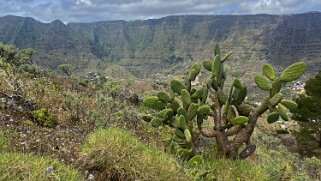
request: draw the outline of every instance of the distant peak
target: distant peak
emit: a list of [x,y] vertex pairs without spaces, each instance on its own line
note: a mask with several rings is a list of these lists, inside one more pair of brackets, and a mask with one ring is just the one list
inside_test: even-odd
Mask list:
[[13,15],[6,15],[0,18],[14,19],[15,19],[26,20],[24,19],[36,21],[34,18],[30,17],[25,17]]
[[49,24],[61,25],[65,25],[63,22],[58,19],[57,19],[53,21]]

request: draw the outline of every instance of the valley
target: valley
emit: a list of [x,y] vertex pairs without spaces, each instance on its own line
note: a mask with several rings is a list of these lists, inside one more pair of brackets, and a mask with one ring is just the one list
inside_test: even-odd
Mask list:
[[300,14],[286,15],[218,15],[204,16],[198,15],[170,16],[159,19],[128,21],[105,21],[89,23],[73,23],[63,24],[59,19],[49,23],[43,23],[31,18],[12,16],[0,17],[0,41],[7,44],[11,43],[20,48],[32,48],[37,51],[36,60],[39,65],[56,70],[60,64],[72,64],[75,70],[83,72],[103,72],[106,66],[114,64],[122,66],[137,78],[152,78],[157,72],[162,73],[171,68],[181,70],[187,62],[200,62],[212,56],[214,42],[221,42],[223,54],[232,50],[233,54],[228,67],[232,73],[237,73],[243,76],[250,73],[260,71],[260,66],[255,66],[264,63],[270,63],[281,68],[299,60],[303,60],[309,64],[308,72],[312,73],[321,68],[319,58],[321,54],[321,24],[321,13],[314,12]]
[[[139,180],[220,181],[241,180],[258,181],[291,180],[298,181],[321,180],[321,132],[320,128],[321,84],[321,13],[313,11],[299,14],[275,15],[262,14],[250,15],[173,15],[157,19],[135,20],[118,20],[63,23],[60,19],[44,23],[33,18],[9,15],[0,17],[0,180],[66,180],[70,181],[95,180]],[[77,1],[78,5],[86,2],[89,7],[93,1]]]

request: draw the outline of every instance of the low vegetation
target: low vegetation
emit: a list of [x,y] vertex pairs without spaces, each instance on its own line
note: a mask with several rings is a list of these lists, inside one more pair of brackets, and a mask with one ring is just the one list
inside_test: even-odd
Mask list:
[[0,180],[8,180],[12,181],[19,180],[24,180],[28,181],[33,180],[41,180],[45,181],[54,180],[66,180],[75,181],[84,180],[84,176],[75,169],[63,163],[56,159],[45,157],[38,156],[31,154],[26,154],[19,152],[10,152],[10,146],[8,142],[8,133],[0,131]]
[[321,160],[314,157],[302,159],[300,155],[296,154],[290,153],[285,146],[281,144],[281,140],[271,135],[272,134],[262,127],[260,122],[257,129],[254,132],[252,137],[253,141],[258,145],[256,152],[251,155],[248,159],[236,160],[227,159],[223,158],[215,144],[208,144],[202,152],[203,160],[200,164],[192,166],[192,167],[187,164],[189,162],[184,162],[185,169],[188,175],[196,180],[245,180],[254,181],[258,180],[262,181],[279,180],[305,181],[314,180],[320,180],[321,176]]
[[130,133],[122,129],[112,126],[106,129],[99,129],[92,133],[82,147],[81,155],[86,159],[86,163],[91,163],[93,167],[100,168],[101,172],[103,178],[107,178],[113,180],[185,180],[189,180],[187,176],[185,176],[180,167],[174,158],[158,149],[157,148],[143,143]]
[[52,180],[63,180],[74,181],[85,180],[80,173],[74,169],[62,163],[57,160],[45,157],[36,156],[31,154],[11,153],[4,152],[0,154],[0,180],[24,180],[28,181],[33,180],[41,180],[45,181]]
[[[277,76],[271,66],[265,64],[262,75],[256,76],[255,81],[259,87],[266,91],[267,96],[259,107],[246,99],[247,89],[244,83],[237,79],[232,82],[225,82],[226,76],[223,67],[229,55],[222,59],[217,45],[214,60],[204,62],[205,71],[201,71],[200,65],[193,65],[184,82],[175,79],[168,85],[162,82],[150,83],[124,77],[124,80],[112,79],[100,73],[91,72],[81,77],[75,75],[75,68],[67,64],[60,66],[63,76],[43,69],[32,64],[33,50],[21,50],[14,47],[0,44],[0,180],[148,180],[321,180],[321,161],[314,157],[306,158],[294,153],[290,153],[280,140],[280,135],[263,126],[274,127],[281,124],[294,124],[285,107],[291,110],[297,106],[293,101],[283,99],[280,92],[280,82],[284,83],[293,80],[301,75],[305,67],[304,62],[292,65]],[[224,85],[231,85],[229,94],[225,93]],[[142,104],[142,96],[150,99]],[[250,108],[247,113],[240,108]],[[207,75],[211,77],[207,80],[203,78]],[[143,119],[152,122],[146,124]],[[239,140],[237,144],[233,146],[235,140]],[[151,115],[140,115],[146,112]],[[295,129],[288,127],[290,132]],[[222,114],[219,118],[216,113]],[[267,123],[277,122],[272,125]],[[225,123],[218,126],[217,123]]]
[[7,136],[4,132],[0,131],[0,152],[4,151],[8,149],[9,145],[7,141]]

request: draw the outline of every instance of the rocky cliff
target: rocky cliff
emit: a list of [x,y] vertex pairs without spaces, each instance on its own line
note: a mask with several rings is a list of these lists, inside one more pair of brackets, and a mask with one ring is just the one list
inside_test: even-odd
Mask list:
[[156,72],[161,72],[169,68],[191,61],[201,61],[206,58],[212,57],[213,42],[220,42],[223,52],[233,51],[233,55],[229,67],[233,73],[245,76],[259,70],[262,63],[267,62],[282,67],[299,60],[305,60],[309,65],[309,72],[313,72],[321,68],[321,13],[315,12],[292,15],[230,15],[196,16],[171,16],[158,19],[131,21],[110,21],[87,23],[70,23],[66,25],[58,20],[48,23],[42,23],[31,18],[8,16],[0,17],[0,42],[14,44],[20,48],[31,47],[38,51],[37,58],[39,64],[55,69],[59,64],[66,63],[72,64],[79,70],[98,69],[109,63],[122,65],[135,75],[142,77],[150,77]]

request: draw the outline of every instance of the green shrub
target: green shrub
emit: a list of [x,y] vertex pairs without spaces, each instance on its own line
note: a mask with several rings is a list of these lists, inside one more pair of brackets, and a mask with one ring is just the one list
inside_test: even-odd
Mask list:
[[311,179],[316,180],[320,180],[321,178],[321,160],[316,158],[317,157],[311,157],[313,158],[308,158],[304,159],[302,168],[305,169],[308,174],[309,175]]
[[49,127],[51,128],[55,126],[56,125],[56,121],[53,115],[49,114],[48,110],[44,108],[42,108],[31,112],[32,115],[34,120],[40,125],[45,127]]
[[286,147],[282,145],[280,139],[277,138],[259,129],[255,130],[254,139],[258,143],[259,147],[256,153],[253,165],[258,165],[264,169],[267,173],[270,180],[296,180],[300,181],[307,180],[321,180],[321,160],[314,158],[309,158],[301,157],[297,154],[292,153],[288,151]]
[[152,146],[145,145],[132,135],[126,131],[115,127],[110,127],[106,129],[100,129],[92,133],[82,147],[81,157],[88,163],[93,163],[95,167],[100,169],[105,178],[103,179],[109,179],[114,178],[122,180],[132,180],[136,179],[141,180],[189,180],[181,171],[174,158]]
[[62,180],[75,181],[84,180],[84,178],[75,170],[70,167],[63,164],[56,160],[50,158],[35,156],[36,155],[17,153],[0,153],[0,180],[8,180],[12,181],[17,180],[38,180],[36,181]]
[[321,102],[321,69],[317,74],[306,81],[305,90],[306,94],[301,95],[294,100],[298,103],[298,108],[292,110],[293,114],[293,119],[299,121],[300,129],[296,135],[299,142],[303,145],[305,151],[310,152],[317,148],[321,148],[321,108],[320,110]]

